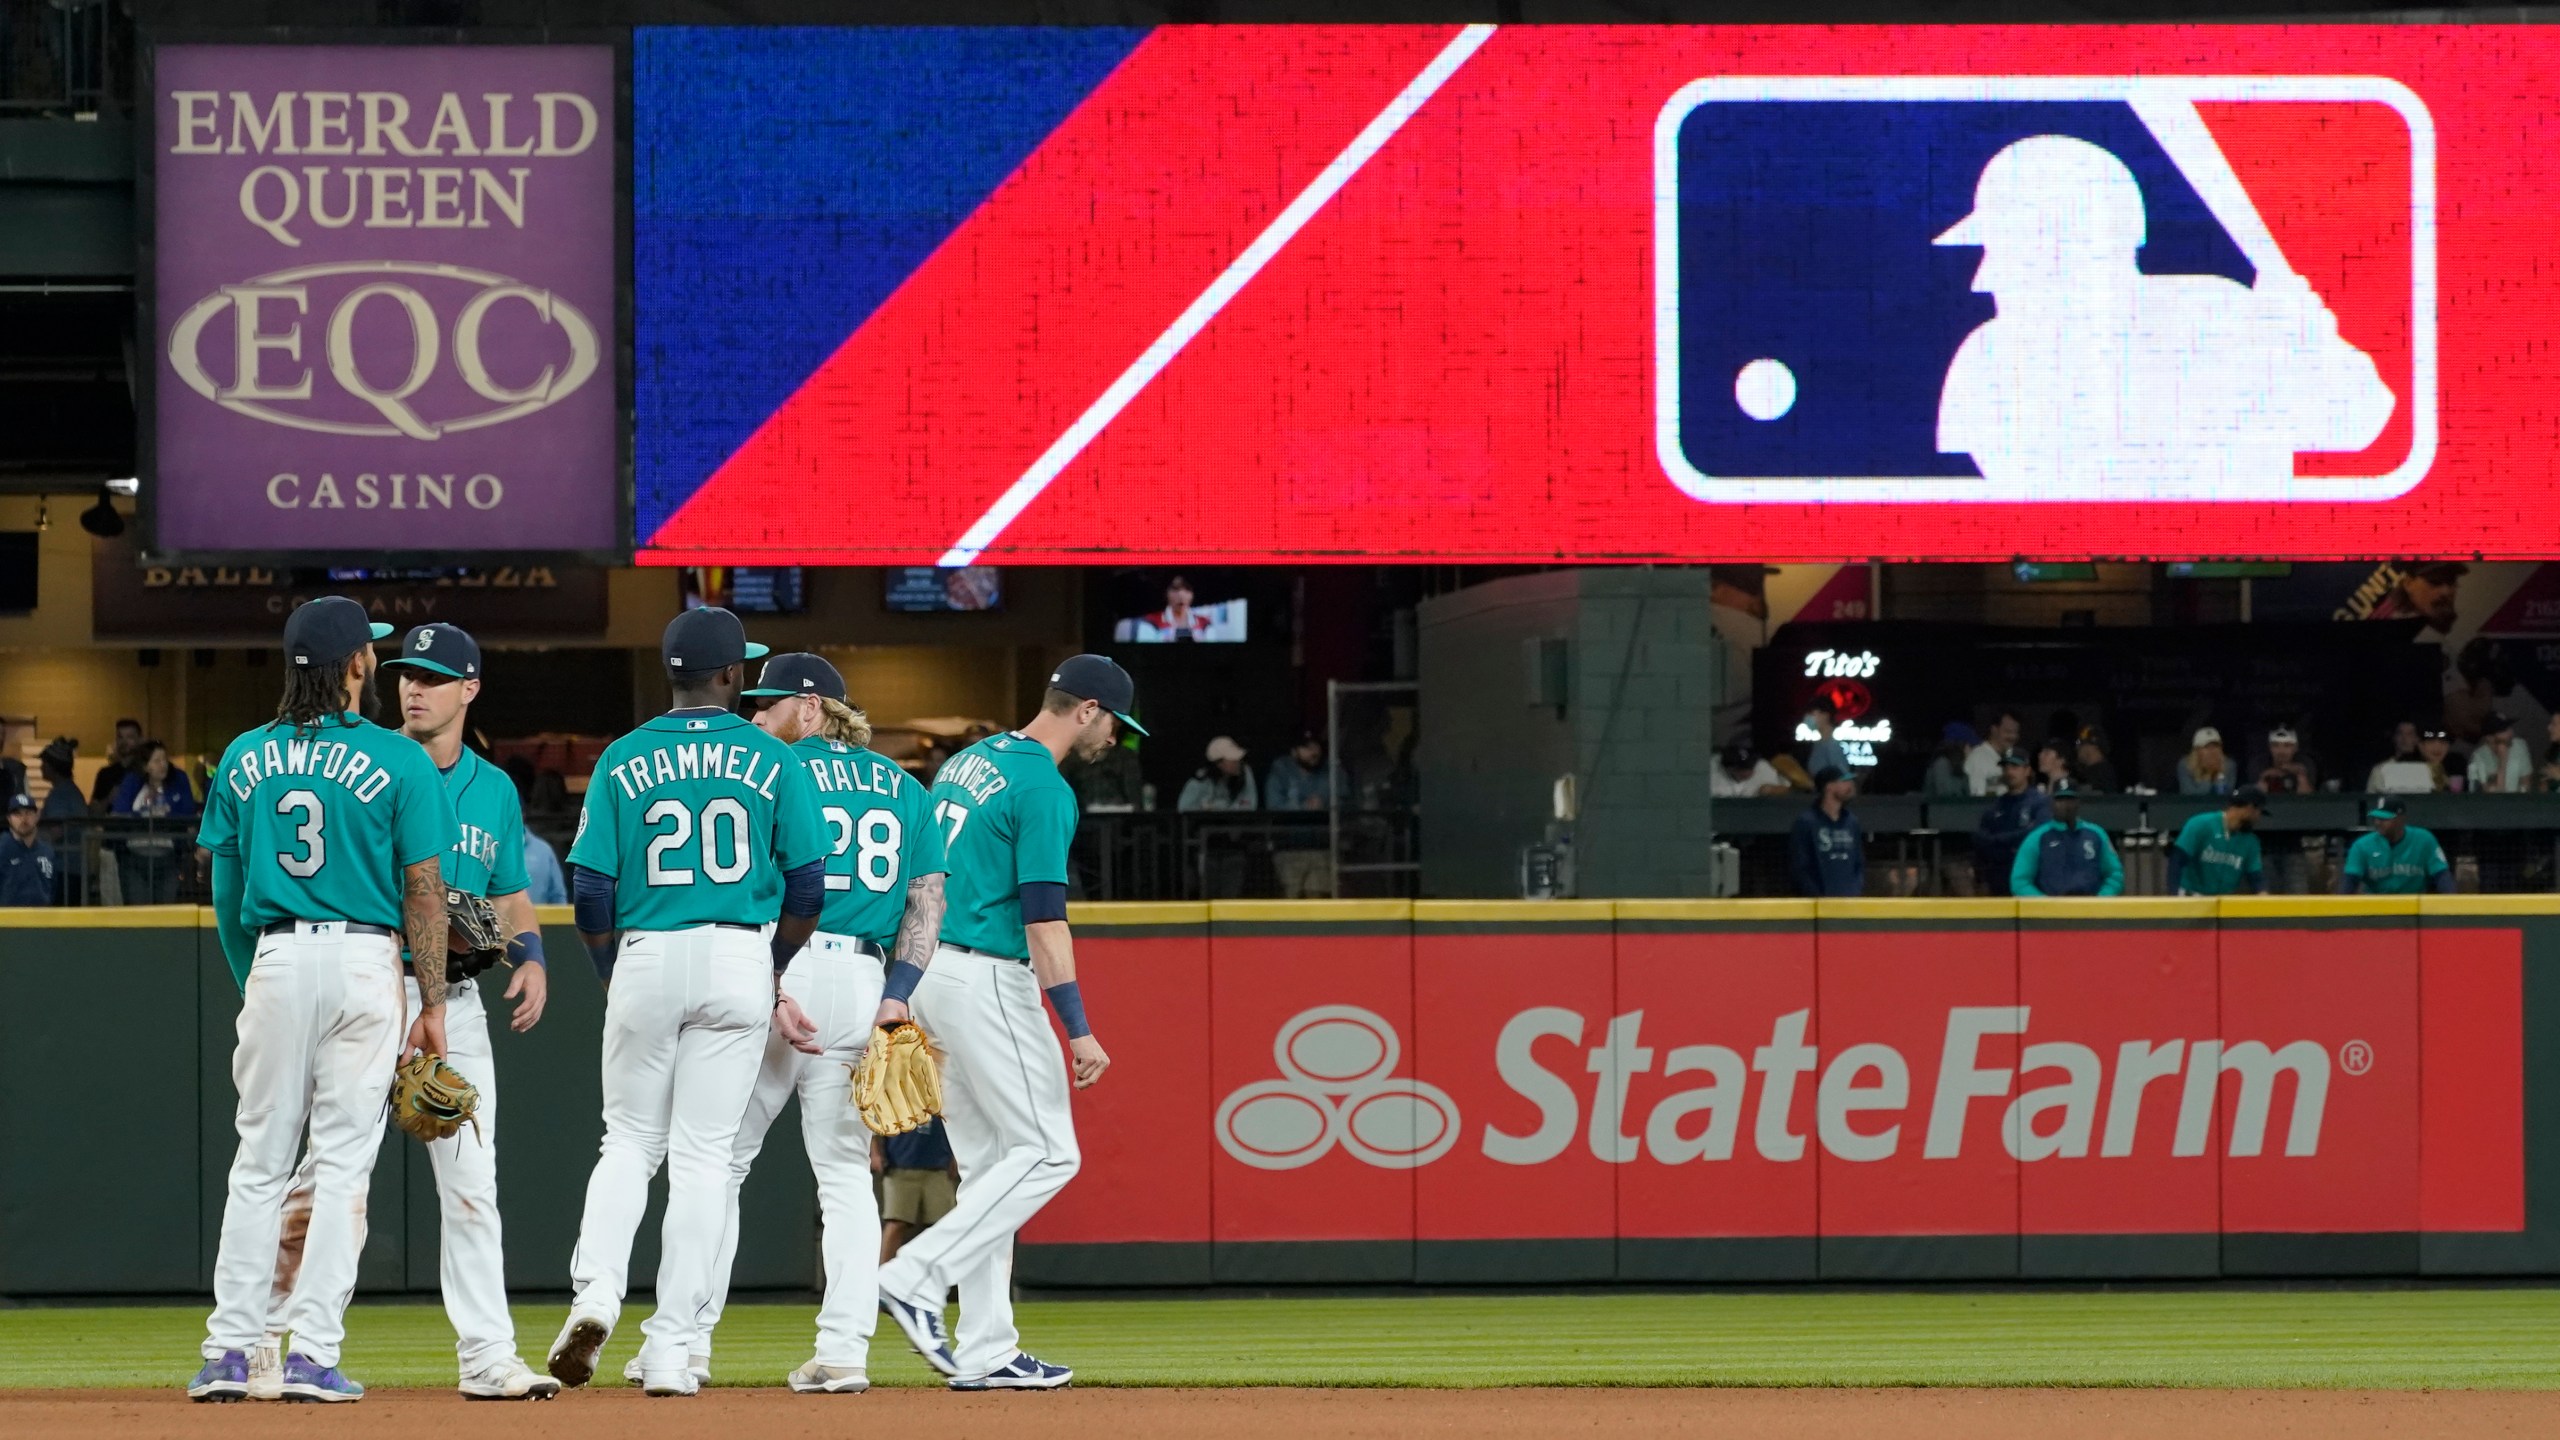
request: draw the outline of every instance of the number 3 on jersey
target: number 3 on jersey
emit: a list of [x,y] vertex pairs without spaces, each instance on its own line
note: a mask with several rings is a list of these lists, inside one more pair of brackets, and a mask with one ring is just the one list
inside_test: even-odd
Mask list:
[[316,793],[308,789],[295,789],[280,796],[275,804],[278,815],[297,814],[301,817],[291,833],[302,849],[300,856],[280,850],[277,855],[278,863],[287,874],[298,879],[307,879],[317,874],[325,864],[326,854],[323,832],[325,817],[323,803]]
[[857,876],[866,890],[884,894],[896,886],[899,868],[902,825],[896,814],[884,808],[868,809],[857,821],[849,810],[831,806],[822,809],[823,817],[834,833],[833,856],[842,857],[850,850],[856,851],[853,874],[828,873],[825,884],[829,891],[851,891]]
[[[681,801],[670,798],[657,801],[644,812],[643,822],[652,828],[672,820],[671,828],[653,836],[646,848],[645,878],[649,886],[682,886],[696,884],[697,871],[669,862],[697,858],[701,874],[716,884],[734,884],[744,879],[750,871],[749,818],[741,802],[726,796],[711,800],[701,809],[698,825],[695,813]],[[699,849],[692,858],[682,854],[699,830]]]

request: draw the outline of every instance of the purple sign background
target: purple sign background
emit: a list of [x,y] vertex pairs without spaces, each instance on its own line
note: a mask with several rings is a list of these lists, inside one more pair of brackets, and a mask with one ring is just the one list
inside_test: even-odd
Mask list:
[[162,551],[600,550],[618,547],[615,64],[605,46],[169,46],[155,53],[155,461],[148,482]]

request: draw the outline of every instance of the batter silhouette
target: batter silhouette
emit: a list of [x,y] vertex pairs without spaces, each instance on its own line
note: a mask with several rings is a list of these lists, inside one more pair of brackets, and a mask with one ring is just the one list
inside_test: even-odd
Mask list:
[[1973,212],[1934,241],[1985,252],[1971,288],[1994,297],[1997,316],[1969,333],[1948,369],[1941,395],[1937,448],[1970,455],[1986,479],[2023,497],[2056,487],[2136,497],[2171,482],[2261,494],[2290,480],[2296,451],[2362,451],[2379,435],[2397,403],[2369,355],[2339,336],[2336,318],[2300,277],[2261,265],[2254,288],[2217,276],[2141,274],[2135,260],[2148,232],[2144,200],[2133,174],[2114,154],[2081,140],[2049,134],[2015,142],[1992,157],[1978,179]]

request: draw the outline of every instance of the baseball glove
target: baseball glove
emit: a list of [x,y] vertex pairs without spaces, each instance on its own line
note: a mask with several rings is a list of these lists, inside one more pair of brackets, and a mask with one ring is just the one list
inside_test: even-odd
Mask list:
[[472,979],[505,959],[508,940],[493,905],[485,898],[448,887],[447,898],[448,941],[448,984]]
[[389,1095],[390,1119],[399,1128],[426,1144],[455,1135],[467,1121],[478,1135],[475,1112],[480,1099],[478,1090],[439,1056],[422,1053],[411,1057],[397,1068]]
[[908,1133],[942,1111],[943,1100],[930,1040],[922,1027],[911,1020],[879,1028],[854,1074],[851,1099],[869,1130],[884,1136]]

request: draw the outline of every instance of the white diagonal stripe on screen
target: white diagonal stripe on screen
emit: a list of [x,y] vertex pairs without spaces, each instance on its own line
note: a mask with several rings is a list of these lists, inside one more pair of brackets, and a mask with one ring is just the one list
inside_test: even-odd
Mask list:
[[1467,25],[1227,267],[1083,413],[964,533],[937,562],[944,567],[970,565],[1222,310],[1349,181],[1495,32],[1492,24]]

